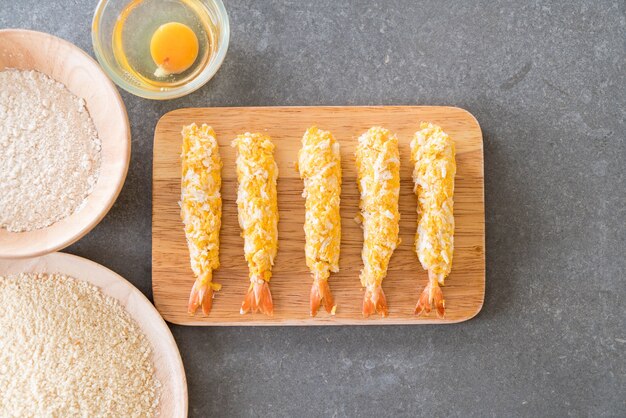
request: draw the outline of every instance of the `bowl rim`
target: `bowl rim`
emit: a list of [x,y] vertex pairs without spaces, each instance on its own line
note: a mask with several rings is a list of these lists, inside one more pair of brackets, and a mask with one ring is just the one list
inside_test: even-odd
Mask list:
[[[91,56],[79,47],[64,39],[48,33],[26,29],[9,28],[0,30],[0,37],[7,35],[38,37],[42,40],[51,40],[62,45],[92,64],[93,68],[101,77],[105,89],[110,91],[114,107],[120,111],[120,118],[117,122],[123,124],[124,140],[120,140],[119,144],[122,149],[117,160],[121,169],[117,170],[116,186],[110,192],[101,199],[101,205],[91,211],[93,217],[75,232],[53,244],[49,244],[47,240],[43,240],[41,245],[10,249],[2,248],[0,259],[18,259],[42,256],[65,248],[81,239],[103,220],[116,201],[125,183],[129,168],[131,153],[131,136],[130,123],[125,105],[118,90],[108,76]],[[81,208],[68,216],[46,227],[29,231],[9,233],[18,235],[25,233],[43,233],[60,222],[70,219],[86,208]],[[92,194],[97,188],[97,182]]]
[[179,98],[192,93],[201,88],[211,80],[220,68],[224,60],[229,47],[230,33],[230,26],[228,14],[222,0],[209,0],[216,5],[218,13],[222,19],[222,30],[216,54],[214,58],[200,74],[188,83],[181,86],[163,91],[150,91],[138,88],[128,82],[115,71],[101,52],[101,45],[97,35],[98,31],[96,29],[99,25],[104,9],[112,0],[99,0],[93,15],[91,26],[91,33],[92,47],[97,60],[106,74],[112,79],[115,84],[124,90],[136,96],[153,100],[167,100]]

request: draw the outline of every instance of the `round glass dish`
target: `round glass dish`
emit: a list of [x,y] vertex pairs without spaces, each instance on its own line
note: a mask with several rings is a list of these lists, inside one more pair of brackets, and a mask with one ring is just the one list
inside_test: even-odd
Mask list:
[[[213,48],[213,52],[199,70],[194,71],[194,76],[184,82],[170,86],[145,82],[140,75],[135,74],[122,66],[116,56],[113,39],[121,14],[126,13],[131,4],[140,4],[143,0],[100,0],[95,11],[92,23],[92,41],[95,54],[98,61],[104,70],[118,86],[135,95],[145,98],[159,100],[174,99],[188,94],[198,89],[208,82],[219,69],[225,57],[228,48],[230,31],[228,16],[224,6],[221,0],[144,0],[153,3],[162,3],[164,7],[176,3],[200,10],[208,16],[211,24],[215,29],[215,44]],[[150,48],[148,43],[145,48]]]

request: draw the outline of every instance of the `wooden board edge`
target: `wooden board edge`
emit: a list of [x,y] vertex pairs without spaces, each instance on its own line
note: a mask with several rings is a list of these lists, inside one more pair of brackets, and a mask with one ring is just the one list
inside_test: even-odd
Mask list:
[[390,319],[377,318],[357,320],[358,319],[336,321],[323,319],[301,320],[289,320],[278,322],[270,319],[264,320],[233,322],[209,322],[198,320],[183,322],[169,318],[167,314],[165,315],[157,308],[162,315],[165,321],[173,325],[194,327],[198,326],[207,327],[254,327],[258,326],[269,327],[320,327],[331,326],[335,327],[344,326],[396,326],[407,325],[411,326],[420,325],[451,325],[466,322],[476,317],[482,308],[482,303],[478,310],[469,317],[455,320],[441,320],[436,318],[407,320],[407,319]]
[[413,319],[382,318],[378,317],[354,319],[346,319],[336,320],[327,316],[320,316],[308,319],[288,320],[277,321],[273,319],[267,319],[260,314],[255,314],[264,319],[253,321],[245,321],[247,320],[226,322],[220,321],[211,322],[203,321],[207,317],[199,316],[189,316],[190,320],[183,322],[181,318],[175,316],[171,316],[168,312],[162,310],[155,297],[155,307],[165,321],[173,325],[195,327],[195,326],[212,327],[227,327],[231,326],[244,327],[264,326],[269,327],[294,326],[381,326],[393,325],[395,326],[402,325],[451,325],[466,322],[474,318],[481,312],[484,305],[485,295],[485,280],[483,280],[482,293],[482,297],[479,304],[474,312],[467,316],[456,320],[450,320],[434,318],[428,318],[420,319],[416,317]]

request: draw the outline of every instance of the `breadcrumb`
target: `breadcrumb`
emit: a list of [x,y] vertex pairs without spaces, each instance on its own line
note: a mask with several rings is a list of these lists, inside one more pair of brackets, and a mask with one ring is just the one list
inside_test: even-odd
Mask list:
[[154,373],[151,345],[136,323],[118,302],[89,283],[59,274],[23,274],[0,277],[0,372],[0,417],[48,416],[52,417],[71,416],[94,417],[110,416],[129,417],[153,417],[157,415],[158,399],[160,384]]

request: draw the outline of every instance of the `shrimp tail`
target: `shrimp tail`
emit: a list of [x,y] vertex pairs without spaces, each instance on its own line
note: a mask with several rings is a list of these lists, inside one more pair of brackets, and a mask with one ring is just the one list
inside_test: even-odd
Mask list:
[[439,318],[443,318],[445,314],[445,301],[443,296],[443,292],[436,277],[433,280],[431,276],[428,283],[421,294],[415,309],[415,314],[419,316],[424,313],[429,314],[434,307]]
[[324,279],[315,278],[310,293],[310,316],[316,316],[322,301],[323,301],[325,310],[330,314],[334,315],[336,307],[328,282],[328,280]]
[[363,303],[362,313],[364,317],[368,317],[372,314],[378,312],[384,317],[388,316],[388,309],[385,295],[382,289],[381,285],[376,285],[372,287],[368,286],[365,291]]
[[210,280],[210,275],[208,281],[206,277],[196,279],[191,291],[188,304],[188,312],[190,315],[194,315],[200,306],[204,315],[209,315],[212,307],[212,302],[214,294],[214,290],[219,290],[219,285],[213,284]]
[[267,282],[259,278],[252,281],[242,304],[240,311],[241,314],[245,314],[252,311],[253,313],[260,312],[269,316],[273,316],[273,305],[272,298],[268,282]]

